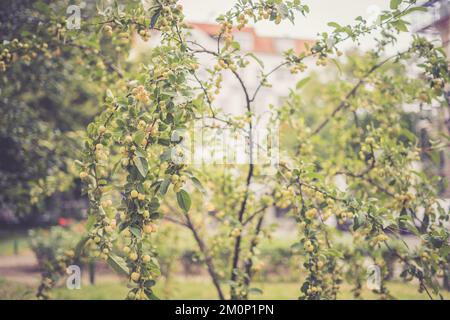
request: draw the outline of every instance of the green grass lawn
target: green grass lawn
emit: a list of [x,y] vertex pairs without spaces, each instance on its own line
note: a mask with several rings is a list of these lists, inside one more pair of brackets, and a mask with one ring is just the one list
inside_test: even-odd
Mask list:
[[[155,293],[162,299],[193,299],[191,300],[213,299],[217,298],[214,288],[207,278],[184,278],[178,277],[167,283],[160,281],[155,288]],[[128,290],[125,282],[108,280],[96,285],[82,285],[81,290],[71,290],[61,287],[55,289],[52,293],[53,299],[101,300],[106,299],[117,299],[122,300],[126,295]],[[255,286],[263,290],[263,295],[252,295],[250,299],[296,299],[299,294],[299,284],[290,282],[279,282],[277,283],[256,283]],[[0,299],[34,299],[35,286],[14,283],[0,279]],[[399,299],[413,300],[420,299],[428,299],[424,293],[419,293],[413,285],[396,282],[392,282],[387,285],[394,296]],[[342,292],[337,299],[352,299],[352,296],[349,285],[342,285]],[[377,295],[365,290],[362,295],[366,299],[377,299]],[[450,292],[443,292],[445,299],[450,299]]]
[[0,256],[7,256],[16,254],[20,254],[30,250],[28,240],[28,236],[26,231],[20,232],[10,232],[0,231]]
[[[214,287],[206,278],[176,278],[167,283],[160,281],[155,288],[155,293],[162,299],[216,299],[217,297]],[[63,288],[59,288],[54,291],[54,299],[122,299],[126,296],[127,290],[124,283],[110,282],[92,286],[87,285],[78,290],[70,290]],[[299,295],[299,284],[290,282],[275,282],[271,283],[257,283],[253,286],[263,290],[263,294],[259,295],[252,295],[250,299],[296,299]],[[391,282],[388,286],[394,296],[399,299],[428,299],[425,293],[419,293],[413,285],[396,282]],[[337,299],[352,299],[351,287],[343,285],[342,292]],[[379,297],[368,290],[363,293],[364,299],[376,299]],[[446,292],[444,294],[445,299],[450,299],[450,293]]]
[[[168,281],[159,281],[155,288],[155,293],[162,299],[216,299],[217,295],[213,286],[207,277],[186,277],[178,276]],[[61,287],[53,290],[53,299],[123,299],[126,295],[128,290],[124,281],[106,276],[101,278],[96,286],[89,285],[85,279],[82,288],[78,290],[71,290]],[[271,282],[255,283],[254,287],[264,290],[262,295],[251,295],[251,299],[296,299],[299,295],[299,282],[287,280],[283,281],[272,281]],[[33,299],[36,290],[36,286],[15,283],[1,279],[0,273],[0,299]],[[26,233],[10,233],[6,235],[0,232],[0,256],[9,256],[14,254],[15,243],[20,254],[30,250]],[[414,285],[397,282],[392,282],[387,285],[393,296],[399,299],[429,299],[425,293],[419,293]],[[283,239],[264,244],[263,248],[280,247],[289,247],[292,239]],[[344,284],[338,299],[352,299],[351,287]],[[377,295],[367,290],[363,292],[363,299],[378,299]],[[450,292],[444,292],[445,299],[450,299]],[[186,248],[191,247],[184,242]]]
[[14,300],[33,299],[35,292],[35,288],[32,286],[25,285],[4,280],[5,279],[0,278],[0,300]]

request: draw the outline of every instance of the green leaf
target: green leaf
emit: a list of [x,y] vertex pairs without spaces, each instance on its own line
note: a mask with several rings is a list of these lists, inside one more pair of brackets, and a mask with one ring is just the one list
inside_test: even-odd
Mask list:
[[291,250],[295,251],[296,252],[302,250],[303,246],[303,244],[299,242],[297,242],[291,245]]
[[330,249],[326,249],[324,252],[326,255],[334,257],[341,258],[343,257],[343,253],[338,250],[333,248],[328,248]]
[[169,146],[170,144],[170,139],[160,138],[158,140],[158,144],[165,146]]
[[235,41],[234,40],[231,44],[232,47],[234,47],[232,48],[236,50],[240,50],[240,46],[239,42]]
[[134,227],[130,227],[130,232],[135,236],[138,238],[141,238],[141,230],[139,228],[132,226]]
[[406,32],[408,31],[407,22],[402,20],[400,20],[392,22],[392,24],[397,30],[402,32]]
[[105,100],[109,101],[113,101],[114,97],[114,96],[111,90],[109,89],[106,90],[106,95],[107,99]]
[[150,29],[153,29],[161,13],[161,10],[160,9],[156,11],[153,15],[150,22]]
[[171,182],[169,178],[167,178],[161,183],[160,187],[159,192],[160,190],[161,195],[165,195],[167,192],[169,186]]
[[85,246],[85,245],[90,238],[91,237],[85,236],[87,237],[83,237],[78,243],[75,248],[75,257],[80,257],[82,253]]
[[160,206],[160,204],[158,198],[154,197],[150,202],[149,207],[148,207],[151,212],[153,212],[157,210]]
[[399,5],[401,4],[402,0],[391,0],[390,3],[390,9],[394,10],[398,9]]
[[182,209],[186,212],[188,212],[191,206],[191,199],[188,193],[184,190],[180,190],[176,195],[177,197],[177,201],[181,209]]
[[89,231],[94,225],[96,221],[96,217],[93,215],[89,215],[87,219],[86,226],[86,230]]
[[148,172],[148,164],[146,159],[140,157],[136,157],[134,161],[137,168],[142,177],[146,177],[146,176]]
[[151,300],[161,300],[151,291],[145,290],[144,292],[146,293],[147,297]]
[[172,154],[172,150],[171,148],[166,150],[160,155],[160,160],[163,162],[165,162],[171,159]]
[[416,140],[416,136],[412,132],[405,128],[401,129],[400,133],[404,136],[410,141],[414,141]]
[[157,283],[156,282],[155,280],[147,280],[144,282],[144,286],[148,288],[153,286]]
[[191,177],[191,180],[196,187],[201,193],[206,194],[206,191],[200,181],[195,177]]
[[116,123],[119,128],[124,128],[126,125],[124,121],[120,119],[118,119],[117,118]]
[[287,17],[289,13],[289,9],[286,4],[282,3],[278,4],[277,8],[279,13],[281,14],[282,18],[286,18]]
[[334,63],[338,70],[340,75],[342,75],[343,71],[342,73],[342,69],[339,63],[336,59],[334,59],[334,58],[330,60]]
[[263,61],[254,54],[252,53],[247,53],[246,56],[248,56],[252,58],[263,68],[264,68],[264,64]]
[[113,167],[113,169],[111,171],[110,175],[111,177],[114,176],[114,175],[117,170],[117,169],[121,163],[121,160],[120,160],[118,161],[117,161]]
[[419,6],[415,7],[413,7],[405,11],[404,12],[401,16],[404,16],[409,14],[413,12],[419,11],[420,12],[426,12],[429,10],[425,7]]
[[133,139],[136,144],[141,145],[145,137],[145,133],[142,131],[137,131],[134,136],[134,139]]
[[107,262],[117,273],[122,274],[128,276],[129,274],[129,270],[124,259],[118,256],[113,254],[109,254],[108,257]]
[[160,266],[158,261],[156,258],[152,258],[148,264],[147,265],[147,269],[153,276],[158,277],[161,275]]
[[310,77],[307,77],[297,82],[296,87],[297,90],[301,89],[303,87],[310,81]]
[[332,27],[336,29],[338,29],[342,28],[338,23],[334,22],[330,22],[329,21],[328,26]]
[[136,147],[136,151],[135,152],[138,157],[142,158],[146,158],[146,153],[144,149],[143,149],[139,146],[134,146]]

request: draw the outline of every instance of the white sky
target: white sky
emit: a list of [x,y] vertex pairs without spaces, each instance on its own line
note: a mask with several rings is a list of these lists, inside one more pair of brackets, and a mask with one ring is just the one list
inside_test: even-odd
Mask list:
[[[331,30],[327,23],[333,21],[343,25],[348,24],[352,24],[358,15],[370,20],[370,17],[377,16],[378,12],[389,8],[390,0],[305,0],[302,2],[310,7],[310,12],[305,18],[299,13],[296,22],[294,26],[288,21],[284,21],[278,26],[271,22],[258,22],[256,29],[257,33],[266,36],[274,36],[313,39],[316,37],[317,33]],[[183,5],[187,20],[198,22],[214,22],[216,17],[220,14],[225,12],[234,5],[235,0],[182,0],[179,2]],[[407,42],[408,36],[404,34],[397,49],[404,46]],[[371,42],[365,39],[362,43],[363,47],[370,46]]]
[[[302,2],[310,7],[310,13],[307,17],[299,16],[294,27],[290,22],[284,22],[277,26],[269,22],[264,22],[258,23],[257,28],[258,33],[265,35],[278,36],[287,36],[313,38],[319,32],[323,31],[328,28],[326,23],[333,21],[343,24],[350,23],[358,16],[368,17],[377,6],[381,10],[389,8],[389,0],[305,0]],[[183,4],[184,10],[188,20],[199,22],[213,22],[218,15],[225,12],[233,6],[236,0],[181,0],[180,3]]]

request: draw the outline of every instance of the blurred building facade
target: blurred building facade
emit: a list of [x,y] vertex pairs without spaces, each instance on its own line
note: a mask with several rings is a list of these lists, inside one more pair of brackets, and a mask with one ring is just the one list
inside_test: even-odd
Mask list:
[[[429,37],[440,40],[445,51],[448,57],[450,57],[450,0],[430,0],[422,3],[422,6],[428,7],[428,13],[425,15],[420,15],[420,20],[416,20],[414,23],[416,31]],[[447,84],[445,88],[446,92],[446,108],[439,108],[442,110],[442,114],[434,118],[433,128],[428,128],[428,130],[432,130],[443,131],[450,135],[450,86]],[[444,189],[442,195],[445,198],[450,199],[450,150],[448,147],[441,151],[440,160],[439,175],[446,179],[447,185]]]
[[[283,37],[267,37],[259,35],[253,27],[246,27],[240,30],[233,29],[233,38],[239,43],[242,54],[255,56],[263,65],[266,72],[283,62],[283,52],[289,49],[299,52],[304,49],[306,43],[312,44],[313,40]],[[299,79],[305,75],[292,75],[288,68],[281,68],[270,76],[269,81],[278,85],[269,88],[265,87],[261,88],[257,97],[252,104],[255,113],[259,115],[271,104],[276,105],[280,103],[280,99],[287,96],[290,88],[294,88]],[[222,87],[221,92],[216,98],[213,105],[226,113],[233,115],[240,115],[245,113],[245,97],[240,84],[231,72],[225,71],[223,75]],[[219,24],[191,22],[187,23],[192,27],[190,40],[209,50],[216,52],[218,44],[217,37],[220,32]],[[254,57],[249,57],[250,65],[238,71],[249,92],[253,93],[258,86],[261,78],[261,66]],[[135,36],[135,42],[134,51],[130,54],[132,59],[141,52],[145,52],[146,48],[156,46],[159,42],[159,37],[157,33],[145,44],[139,37]],[[205,80],[209,77],[205,66],[213,67],[215,58],[207,54],[198,55],[200,65],[199,78]],[[199,49],[196,45],[192,43],[191,47]],[[224,45],[221,40],[220,47]],[[312,69],[316,64],[311,64]]]
[[[274,68],[283,61],[283,52],[289,49],[299,52],[304,49],[306,43],[313,43],[309,40],[283,37],[267,37],[258,35],[254,28],[250,27],[246,27],[240,30],[236,29],[233,30],[233,37],[240,45],[240,49],[243,54],[251,54],[256,56],[263,65],[266,72]],[[262,87],[252,105],[253,109],[257,116],[260,116],[267,111],[269,105],[279,105],[282,99],[288,95],[290,88],[294,88],[300,76],[292,75],[288,68],[281,68],[268,79],[270,83],[278,84],[272,87]],[[223,79],[222,91],[218,96],[214,104],[227,113],[234,115],[239,115],[245,113],[245,97],[240,84],[231,72],[224,72]],[[217,51],[217,36],[220,32],[220,26],[216,24],[202,23],[191,23],[193,40],[197,41],[210,50]],[[261,77],[260,71],[262,67],[255,59],[249,58],[250,64],[239,72],[250,93],[254,92],[259,84]],[[200,58],[206,60],[202,61],[206,63],[212,57],[204,56]],[[201,70],[201,77],[207,77],[206,70]]]

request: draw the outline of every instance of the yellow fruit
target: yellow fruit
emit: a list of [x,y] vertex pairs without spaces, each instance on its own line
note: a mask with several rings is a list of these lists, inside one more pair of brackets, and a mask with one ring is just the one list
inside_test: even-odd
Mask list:
[[133,138],[129,135],[125,137],[125,141],[127,144],[131,144],[133,140]]
[[131,198],[137,198],[139,196],[139,192],[136,190],[132,190],[130,194]]
[[176,183],[173,188],[174,192],[179,192],[181,190],[182,186],[180,183]]
[[144,255],[142,258],[143,262],[149,262],[151,258],[149,255]]
[[107,208],[111,206],[112,204],[112,202],[109,198],[108,200],[102,201],[101,205],[103,208]]
[[66,253],[66,255],[70,257],[74,257],[75,256],[75,252],[72,250],[68,250]]
[[136,296],[135,293],[131,292],[129,292],[128,297],[129,299],[134,300]]
[[130,260],[135,261],[138,259],[138,255],[134,252],[131,252],[129,256]]
[[241,234],[241,230],[237,228],[233,229],[231,232],[231,236],[233,237],[237,237]]
[[83,171],[83,173],[82,171],[79,175],[80,179],[82,179],[82,180],[88,177],[88,173]]
[[145,225],[143,229],[145,233],[149,234],[153,232],[153,228],[152,224],[149,224]]
[[143,201],[145,200],[145,195],[140,193],[138,195],[138,200]]
[[101,241],[101,238],[97,236],[94,238],[94,240],[97,244],[98,243]]
[[317,213],[317,209],[313,208],[311,209],[307,211],[306,210],[305,216],[309,219],[311,220],[312,219],[315,217],[316,217]]
[[120,146],[119,153],[121,154],[125,154],[126,155],[128,153],[127,148],[122,146],[121,148]]
[[141,300],[145,300],[147,297],[144,290],[141,290],[139,293],[139,299]]
[[108,233],[112,233],[113,232],[113,228],[109,225],[105,227],[105,231]]
[[113,32],[112,31],[112,27],[110,25],[106,25],[103,29],[104,34],[109,37],[111,37]]
[[123,252],[127,254],[130,253],[131,249],[127,246],[126,245],[123,249]]
[[106,127],[102,125],[100,126],[99,126],[98,130],[100,134],[102,134],[106,132]]
[[131,275],[131,279],[134,281],[138,281],[140,277],[140,274],[136,272],[133,272]]

